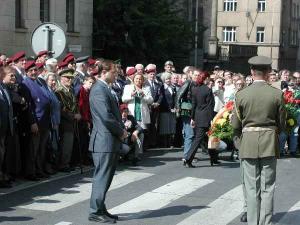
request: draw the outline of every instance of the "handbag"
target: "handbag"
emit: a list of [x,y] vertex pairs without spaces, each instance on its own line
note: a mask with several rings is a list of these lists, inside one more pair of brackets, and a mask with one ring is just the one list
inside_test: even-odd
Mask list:
[[192,104],[188,102],[182,102],[180,107],[182,111],[183,110],[192,110]]

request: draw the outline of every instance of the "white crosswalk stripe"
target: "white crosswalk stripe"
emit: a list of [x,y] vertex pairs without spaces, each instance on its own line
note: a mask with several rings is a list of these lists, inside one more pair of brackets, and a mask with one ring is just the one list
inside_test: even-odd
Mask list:
[[142,216],[144,213],[148,213],[152,210],[157,210],[173,202],[178,199],[195,191],[200,188],[213,182],[213,180],[207,179],[203,179],[191,177],[187,177],[171,182],[156,189],[146,193],[140,196],[113,208],[108,211],[114,214],[127,214],[130,219]]
[[294,205],[293,205],[277,224],[280,225],[295,225],[297,222],[299,225],[300,221],[300,201],[299,201]]
[[[73,205],[86,200],[90,198],[91,193],[92,183],[88,182],[89,183],[79,184],[72,188],[66,188],[58,193],[51,195],[42,197],[38,197],[32,202],[17,207],[26,209],[48,211],[53,212]],[[124,171],[114,176],[114,178],[110,190],[112,190],[123,187],[132,182],[138,181],[144,179],[153,175],[154,174],[128,171]]]
[[63,221],[61,222],[60,222],[54,225],[72,225],[72,222],[67,222]]
[[189,217],[185,219],[176,225],[225,225],[232,221],[236,217],[242,212],[243,206],[243,198],[242,189],[241,185],[240,185],[221,196],[217,199],[211,203],[205,208],[201,209],[197,212],[193,214]]

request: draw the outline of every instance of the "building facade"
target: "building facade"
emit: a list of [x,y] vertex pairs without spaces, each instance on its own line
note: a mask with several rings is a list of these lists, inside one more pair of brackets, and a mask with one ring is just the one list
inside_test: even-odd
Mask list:
[[0,51],[10,56],[16,52],[22,50],[26,51],[27,55],[34,55],[34,54],[31,48],[31,37],[32,33],[37,26],[44,22],[53,22],[60,26],[65,31],[67,43],[65,49],[65,53],[72,52],[76,55],[90,55],[92,52],[92,41],[93,19],[93,0],[10,0],[0,0],[1,4],[0,11]]
[[222,61],[227,62],[232,65],[235,64],[237,70],[242,69],[246,64],[248,58],[254,55],[264,55],[272,58],[273,62],[272,67],[275,69],[287,68],[293,70],[299,67],[299,42],[300,16],[299,12],[300,0],[217,0],[217,32],[219,52],[218,59]]

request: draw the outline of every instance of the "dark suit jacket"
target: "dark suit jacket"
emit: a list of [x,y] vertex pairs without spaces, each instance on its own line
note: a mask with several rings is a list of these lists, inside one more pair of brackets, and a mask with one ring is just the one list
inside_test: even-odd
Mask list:
[[192,118],[195,122],[195,126],[198,127],[210,127],[210,123],[214,116],[214,97],[211,89],[209,88],[205,85],[202,85],[198,86],[194,86],[192,89]]
[[154,81],[154,87],[152,87],[149,81],[150,80],[146,80],[145,82],[145,86],[149,86],[150,87],[151,95],[154,101],[153,100],[154,104],[156,102],[160,102],[162,98],[161,87],[162,87],[161,83],[160,83],[156,81]]
[[162,101],[160,103],[160,112],[170,112],[172,111],[170,110],[175,108],[175,103],[176,91],[175,87],[172,86],[173,93],[172,94],[166,89],[165,89],[163,85],[161,89],[162,95]]
[[0,136],[6,136],[9,132],[12,136],[13,132],[13,112],[11,99],[10,99],[8,91],[3,87],[1,83],[0,84]]
[[93,86],[90,93],[90,108],[92,117],[93,129],[90,138],[89,150],[93,152],[112,152],[116,153],[119,152],[121,142],[120,137],[122,136],[124,127],[122,121],[121,115],[116,101],[107,85],[101,81],[97,81]]

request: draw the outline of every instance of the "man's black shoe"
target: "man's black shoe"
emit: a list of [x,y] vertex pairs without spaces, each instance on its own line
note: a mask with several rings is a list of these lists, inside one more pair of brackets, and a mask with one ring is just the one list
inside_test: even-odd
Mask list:
[[111,214],[107,211],[105,211],[104,214],[109,217],[116,220],[119,220],[119,217],[116,215]]
[[247,222],[247,212],[244,212],[241,217],[240,220],[242,222]]
[[116,220],[106,215],[89,215],[88,220],[91,221],[105,223],[112,224],[116,223]]

